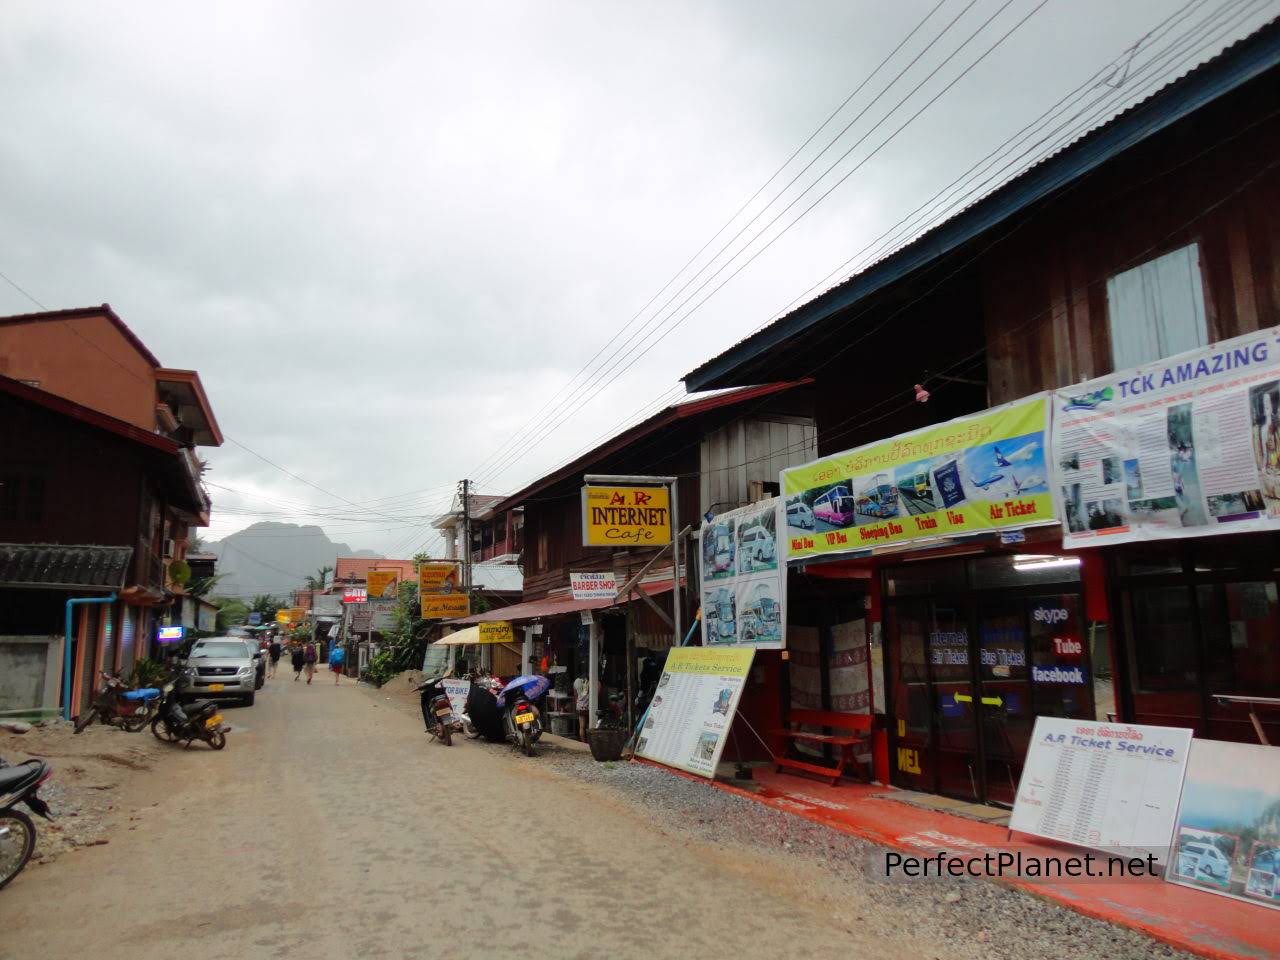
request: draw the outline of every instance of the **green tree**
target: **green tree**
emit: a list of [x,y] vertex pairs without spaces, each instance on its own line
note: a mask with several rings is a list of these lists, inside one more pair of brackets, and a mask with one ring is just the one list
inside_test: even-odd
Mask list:
[[248,612],[261,614],[264,622],[268,622],[274,619],[277,610],[290,607],[288,601],[274,595],[262,594],[253,596],[248,606]]
[[198,598],[207,597],[221,580],[225,578],[228,574],[219,574],[210,576],[193,578],[187,583],[185,590],[188,595]]
[[334,572],[334,567],[326,565],[321,567],[315,575],[310,575],[305,578],[306,589],[313,591],[322,591],[326,588],[326,584],[328,579],[328,574]]
[[243,624],[247,619],[249,608],[242,599],[231,597],[211,597],[211,601],[218,609],[216,617],[216,626],[218,630],[224,631],[230,627]]

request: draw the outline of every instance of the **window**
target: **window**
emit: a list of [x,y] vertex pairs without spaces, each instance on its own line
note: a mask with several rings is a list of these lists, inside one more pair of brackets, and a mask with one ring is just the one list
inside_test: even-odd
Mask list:
[[1204,345],[1208,340],[1198,244],[1194,243],[1112,276],[1107,283],[1108,316],[1114,366],[1117,370],[1137,366]]

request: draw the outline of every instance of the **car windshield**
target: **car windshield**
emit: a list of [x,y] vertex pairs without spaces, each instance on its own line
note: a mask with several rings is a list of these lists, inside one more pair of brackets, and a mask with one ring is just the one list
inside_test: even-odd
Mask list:
[[205,658],[243,658],[249,655],[245,643],[238,640],[218,642],[206,642],[198,644],[193,648],[190,655],[192,659]]

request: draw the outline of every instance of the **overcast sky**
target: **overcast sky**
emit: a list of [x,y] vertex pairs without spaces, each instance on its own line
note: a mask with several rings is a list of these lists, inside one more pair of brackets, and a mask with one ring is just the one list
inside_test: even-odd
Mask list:
[[[479,476],[481,491],[508,492],[560,462],[675,385],[680,375],[750,332],[1186,3],[1169,0],[1050,0],[916,120],[650,352],[620,330],[937,4],[937,0],[792,2],[286,3],[6,2],[0,32],[0,270],[50,309],[109,302],[167,366],[198,368],[229,442],[210,451],[215,538],[261,518],[320,523],[335,539],[401,556],[421,547],[431,531],[409,526],[441,512],[457,479]],[[993,14],[997,17],[742,257],[749,256],[1039,4],[1036,0],[945,0],[906,45],[747,212],[752,214],[868,103],[868,113],[717,263],[724,261]],[[1162,44],[1203,20],[1216,29],[1148,76],[1199,61],[1275,13],[1275,2],[1195,0]],[[604,347],[621,352],[603,390],[563,423],[552,398]],[[0,314],[38,309],[18,291],[0,282]],[[490,456],[535,415],[545,435]],[[736,261],[682,309],[640,318],[681,317],[742,261]],[[329,492],[324,494],[254,457],[250,449]],[[891,87],[893,77],[939,34],[935,45]],[[671,303],[676,308],[715,267]]]

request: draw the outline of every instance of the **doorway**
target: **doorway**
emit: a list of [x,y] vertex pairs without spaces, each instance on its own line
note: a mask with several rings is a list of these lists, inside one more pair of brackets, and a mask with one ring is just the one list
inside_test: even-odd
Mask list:
[[1095,717],[1089,652],[1083,638],[1078,565],[1019,564],[1013,555],[1001,554],[966,560],[946,560],[906,565],[884,571],[886,645],[885,684],[893,784],[979,802],[1012,805],[1036,716]]

